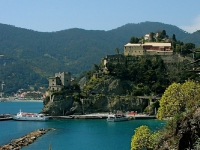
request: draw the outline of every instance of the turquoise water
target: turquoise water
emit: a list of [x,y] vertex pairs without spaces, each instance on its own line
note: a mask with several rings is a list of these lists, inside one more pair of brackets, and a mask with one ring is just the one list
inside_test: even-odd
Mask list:
[[[155,130],[163,127],[164,122],[156,120],[134,120],[123,122],[108,122],[104,119],[91,119],[87,120],[81,119],[69,119],[65,120],[52,120],[45,122],[23,121],[16,121],[12,120],[8,121],[0,121],[0,145],[10,142],[11,139],[18,138],[26,134],[27,133],[40,128],[55,128],[56,130],[49,132],[38,139],[30,145],[21,149],[26,150],[48,150],[48,147],[51,146],[53,150],[101,150],[130,150],[130,146],[131,138],[134,133],[134,129],[142,125],[147,125],[150,129]],[[20,108],[24,111],[31,112],[40,112],[44,104],[37,102],[0,102],[0,113],[11,113],[13,114],[18,112]]]

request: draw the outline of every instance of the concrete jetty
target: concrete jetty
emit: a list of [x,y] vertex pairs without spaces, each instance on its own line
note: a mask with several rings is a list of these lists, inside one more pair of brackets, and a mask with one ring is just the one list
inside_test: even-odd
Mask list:
[[[78,115],[62,116],[51,116],[52,119],[106,119],[110,113],[91,113],[93,114]],[[135,119],[156,119],[156,116],[151,116],[144,114],[129,114],[127,113],[125,114],[130,120]]]
[[137,115],[125,115],[131,120],[136,120],[149,119],[156,119],[156,116],[154,115],[150,116],[148,115],[144,115],[140,114],[142,115],[139,114]]
[[90,114],[80,115],[76,115],[62,116],[52,116],[49,118],[56,119],[102,119],[107,118],[108,114],[100,113],[93,113],[95,114]]
[[95,113],[91,114],[79,115],[73,115],[71,116],[75,119],[104,119],[108,117],[109,113]]
[[26,146],[34,142],[36,139],[45,134],[49,131],[53,130],[55,130],[51,128],[49,129],[39,129],[29,133],[25,135],[24,136],[17,139],[12,140],[11,142],[2,146],[0,146],[0,150],[19,150],[24,146]]

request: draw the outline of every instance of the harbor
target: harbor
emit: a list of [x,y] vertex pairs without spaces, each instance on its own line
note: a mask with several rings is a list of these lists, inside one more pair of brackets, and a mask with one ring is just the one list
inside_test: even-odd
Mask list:
[[[165,122],[154,119],[133,119],[128,121],[122,122],[107,122],[106,118],[109,112],[102,112],[104,113],[84,114],[86,115],[77,114],[70,116],[52,116],[53,118],[47,121],[13,121],[15,120],[0,121],[1,127],[1,132],[0,139],[1,137],[0,146],[2,146],[12,142],[11,141],[39,129],[48,129],[50,128],[57,129],[52,132],[48,132],[41,137],[36,140],[31,144],[23,147],[23,150],[47,149],[50,145],[52,149],[56,149],[60,150],[64,148],[71,149],[86,149],[90,150],[95,148],[96,150],[107,149],[113,150],[116,149],[130,149],[130,140],[134,132],[134,129],[141,125],[146,125],[150,127],[153,131],[158,128],[162,128]],[[43,107],[43,103],[33,102],[34,103],[26,102],[2,102],[0,105],[0,114],[16,114],[20,109],[26,112],[34,112],[39,113]],[[142,114],[136,114],[137,117],[144,115]],[[119,143],[117,144],[110,145],[110,143]],[[123,139],[120,137],[123,133]],[[133,117],[133,115],[130,114],[130,117]],[[99,119],[93,119],[97,117]],[[77,145],[77,139],[79,140]],[[107,147],[103,146],[101,145],[106,145]],[[89,140],[92,139],[92,142]]]

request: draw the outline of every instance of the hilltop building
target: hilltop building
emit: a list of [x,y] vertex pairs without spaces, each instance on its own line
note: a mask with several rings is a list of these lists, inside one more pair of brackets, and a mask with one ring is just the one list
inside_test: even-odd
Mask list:
[[107,70],[107,65],[108,63],[117,64],[117,63],[124,64],[124,63],[128,65],[130,63],[134,61],[137,61],[137,57],[132,57],[134,56],[138,56],[151,55],[160,55],[164,62],[169,63],[173,63],[174,57],[179,57],[173,55],[173,51],[171,47],[171,43],[151,42],[147,42],[143,44],[139,43],[128,43],[125,45],[124,46],[124,54],[108,55],[105,57],[104,58],[102,63],[105,71]]
[[128,43],[125,45],[124,46],[124,56],[133,56],[150,55],[171,55],[173,54],[173,50],[171,48],[171,43],[161,43],[151,42],[147,42],[143,44],[138,44],[138,43],[136,44]]
[[71,84],[71,73],[69,72],[58,72],[60,73],[55,73],[55,76],[54,77],[50,77],[49,80],[49,90],[54,91],[59,91],[63,89],[64,88],[66,88],[70,86]]

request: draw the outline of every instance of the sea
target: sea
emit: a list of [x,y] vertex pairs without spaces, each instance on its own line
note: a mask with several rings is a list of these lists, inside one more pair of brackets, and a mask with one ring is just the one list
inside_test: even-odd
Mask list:
[[[143,120],[133,120],[122,122],[107,122],[106,119],[58,119],[56,120],[50,120],[45,122],[33,121],[16,121],[12,120],[6,121],[0,121],[0,145],[8,143],[13,139],[19,138],[24,135],[35,130],[42,128],[54,128],[55,130],[50,131],[46,134],[40,137],[33,143],[29,145],[22,148],[22,150],[47,150],[50,148],[53,150],[131,150],[131,139],[134,134],[134,130],[138,127],[142,125],[146,125],[153,131],[159,130],[165,125],[165,121],[153,120],[155,119]],[[18,113],[20,109],[24,112],[34,112],[38,113],[42,110],[43,104],[42,102],[0,102],[0,114],[4,114],[8,113],[10,114],[14,114]]]

